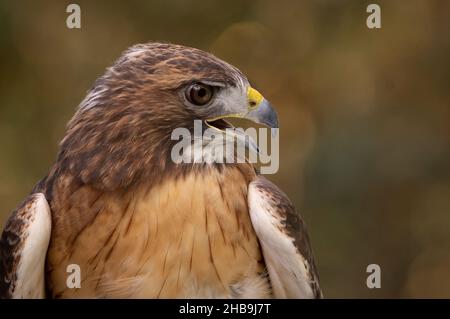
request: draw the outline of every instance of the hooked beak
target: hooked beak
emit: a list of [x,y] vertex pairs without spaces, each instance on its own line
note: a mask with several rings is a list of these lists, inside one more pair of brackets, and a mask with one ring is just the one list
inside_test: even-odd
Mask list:
[[270,103],[256,90],[250,87],[247,92],[248,99],[248,103],[249,112],[243,117],[257,123],[266,125],[271,128],[278,128],[278,117],[276,112]]
[[221,116],[206,121],[206,124],[210,127],[223,131],[228,128],[228,134],[237,138],[237,140],[245,144],[245,146],[259,154],[259,148],[251,136],[245,134],[243,130],[236,129],[224,119],[229,118],[242,118],[250,120],[256,123],[268,126],[271,130],[272,137],[277,136],[278,126],[278,117],[276,112],[270,103],[256,90],[250,87],[247,89],[247,111],[243,113],[234,113]]

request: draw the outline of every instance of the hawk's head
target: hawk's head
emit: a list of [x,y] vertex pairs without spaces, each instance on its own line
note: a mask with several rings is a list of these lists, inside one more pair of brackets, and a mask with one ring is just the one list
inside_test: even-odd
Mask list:
[[201,50],[172,44],[150,43],[131,47],[98,79],[81,104],[78,111],[69,124],[67,133],[61,145],[59,160],[64,168],[83,182],[95,184],[99,187],[110,189],[127,186],[139,178],[144,178],[156,170],[162,172],[170,166],[171,133],[174,129],[182,127],[192,131],[195,119],[201,119],[209,126],[222,130],[230,125],[224,119],[230,117],[246,118],[271,127],[278,127],[277,116],[268,101],[257,91],[251,87],[246,77],[236,68]]

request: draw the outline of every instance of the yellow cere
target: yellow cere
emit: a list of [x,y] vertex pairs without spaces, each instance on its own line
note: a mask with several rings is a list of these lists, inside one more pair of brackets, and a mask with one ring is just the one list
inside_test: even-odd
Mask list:
[[251,87],[249,87],[247,92],[248,100],[249,103],[248,106],[250,109],[253,109],[259,106],[259,105],[262,101],[264,98],[261,93]]

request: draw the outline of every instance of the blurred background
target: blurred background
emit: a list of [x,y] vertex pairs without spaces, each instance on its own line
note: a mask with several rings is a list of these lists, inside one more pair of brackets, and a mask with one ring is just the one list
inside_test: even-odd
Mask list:
[[[278,109],[281,124],[280,171],[269,178],[285,190],[307,221],[325,296],[331,298],[389,298],[450,297],[450,0],[377,1],[381,8],[382,28],[370,30],[366,25],[366,8],[372,1],[341,0],[277,1],[273,0],[243,1],[234,0],[220,1],[173,0],[167,1],[0,1],[0,226],[4,225],[8,215],[46,173],[54,159],[67,122],[94,81],[130,45],[150,41],[168,41],[207,50],[241,69],[255,85]],[[73,2],[81,6],[81,29],[67,29],[66,24],[66,6]],[[381,265],[381,289],[368,289],[366,267],[373,263]]]

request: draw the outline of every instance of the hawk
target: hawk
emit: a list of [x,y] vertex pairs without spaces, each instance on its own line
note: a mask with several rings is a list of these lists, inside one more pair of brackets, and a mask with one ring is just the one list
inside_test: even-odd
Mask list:
[[[0,297],[8,298],[322,298],[316,267],[304,222],[287,197],[277,186],[258,174],[251,163],[175,163],[170,156],[175,142],[171,139],[171,131],[180,127],[192,130],[195,120],[200,120],[224,134],[231,125],[224,119],[230,117],[246,118],[271,127],[278,127],[277,115],[268,101],[250,85],[248,80],[238,69],[206,52],[185,46],[163,43],[149,43],[132,46],[96,81],[68,124],[55,161],[47,176],[36,185],[31,193],[11,215],[2,233],[0,244]],[[79,265],[81,282],[78,288],[67,287],[68,265]]]

